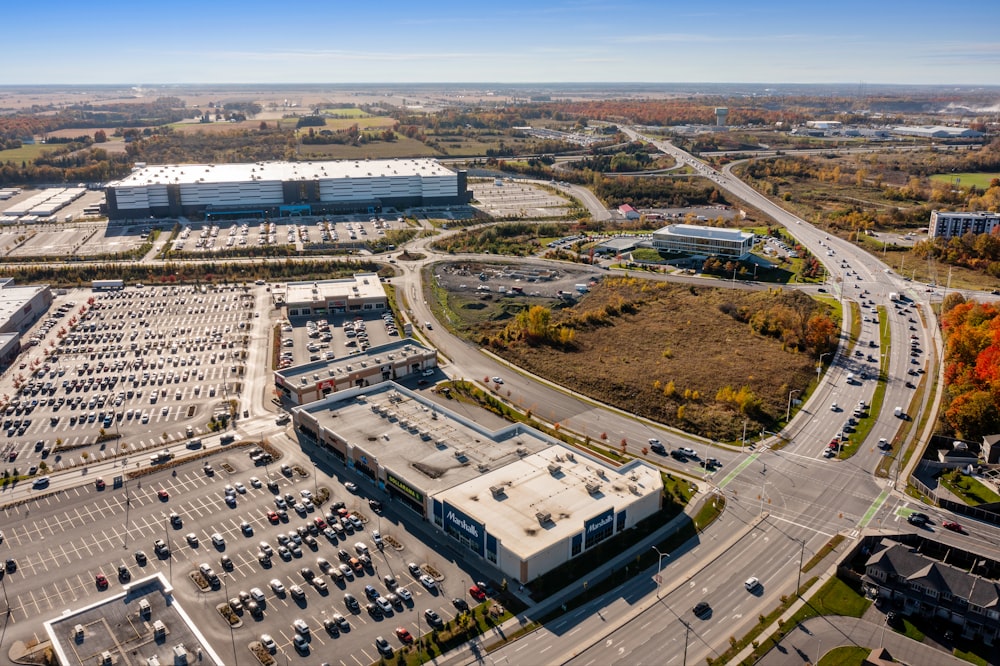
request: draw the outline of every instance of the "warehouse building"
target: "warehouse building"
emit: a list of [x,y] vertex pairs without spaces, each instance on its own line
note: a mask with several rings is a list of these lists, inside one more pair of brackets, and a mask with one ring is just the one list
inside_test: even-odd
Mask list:
[[53,300],[53,295],[49,285],[16,286],[12,278],[1,278],[0,283],[0,333],[24,333],[48,310]]
[[1000,214],[989,212],[948,212],[934,210],[931,214],[929,229],[929,236],[933,238],[946,238],[959,237],[967,233],[979,234],[992,233],[1000,224]]
[[740,230],[697,225],[673,224],[652,232],[652,244],[654,248],[674,252],[731,259],[744,259],[749,256],[754,244],[754,234]]
[[433,159],[392,159],[294,162],[259,162],[247,164],[195,164],[149,165],[137,163],[129,176],[109,184],[105,189],[107,215],[111,220],[156,217],[272,217],[349,213],[380,213],[385,208],[467,204],[470,199],[465,171],[454,172]]
[[367,313],[385,311],[388,307],[387,295],[378,275],[374,273],[361,273],[349,278],[304,282],[289,282],[284,291],[275,292],[275,297],[284,303],[289,318],[296,317],[323,316],[334,314]]
[[424,346],[412,339],[395,341],[369,349],[363,354],[356,354],[331,360],[321,360],[274,371],[275,386],[278,392],[295,405],[300,405],[324,398],[332,393],[350,388],[370,386],[386,381],[401,379],[435,369],[437,365],[437,351]]
[[657,470],[639,459],[617,469],[602,459],[577,450],[520,423],[491,430],[391,381],[371,387],[349,389],[292,410],[296,433],[329,451],[344,466],[347,477],[378,486],[416,518],[431,522],[448,539],[499,569],[506,577],[525,583],[576,557],[584,557],[596,545],[660,511],[663,485]]

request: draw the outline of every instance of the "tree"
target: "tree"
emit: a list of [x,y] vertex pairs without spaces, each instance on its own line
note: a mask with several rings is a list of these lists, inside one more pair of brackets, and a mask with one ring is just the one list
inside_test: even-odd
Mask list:
[[98,129],[94,134],[94,143],[103,143],[107,141],[107,137],[106,132],[102,129]]

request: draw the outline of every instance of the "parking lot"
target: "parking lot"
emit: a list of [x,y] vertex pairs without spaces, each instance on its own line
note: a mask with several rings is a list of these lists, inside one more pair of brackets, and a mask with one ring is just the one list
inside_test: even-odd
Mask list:
[[313,361],[341,358],[366,351],[369,347],[376,346],[399,340],[401,335],[392,313],[367,313],[331,315],[323,317],[296,318],[280,322],[282,339],[279,367],[283,368]]
[[[228,640],[227,624],[215,608],[231,600],[243,624],[235,628],[235,642],[244,646],[268,633],[276,643],[275,652],[293,661],[308,657],[295,649],[293,620],[305,622],[310,648],[332,663],[365,664],[378,660],[374,639],[383,635],[392,647],[402,645],[394,630],[401,626],[415,636],[429,630],[425,610],[432,609],[445,623],[457,614],[456,606],[479,603],[467,591],[475,578],[407,532],[388,503],[381,514],[321,469],[300,468],[283,473],[279,463],[256,467],[244,448],[227,447],[210,457],[211,475],[199,461],[179,465],[176,475],[163,471],[99,491],[94,483],[4,508],[4,547],[17,563],[17,570],[5,578],[14,623],[30,621],[93,602],[132,578],[162,572],[175,587],[175,595],[213,642]],[[202,565],[218,576],[218,583],[203,590],[195,583]],[[323,623],[340,613],[349,627],[328,632]],[[316,509],[307,499],[328,491],[330,498]],[[269,558],[261,558],[262,541],[275,553]],[[291,499],[294,505],[279,511],[277,500]],[[158,538],[169,550],[158,555],[154,546]],[[239,598],[259,600],[253,612]],[[349,560],[367,552],[371,564]],[[343,536],[328,526],[339,519]],[[322,576],[323,584],[308,582],[309,575]],[[344,600],[350,593],[359,603],[350,607]],[[351,576],[341,578],[340,568],[348,568]],[[431,575],[426,586],[418,579]],[[101,573],[108,583],[98,583]]]
[[469,188],[472,192],[478,208],[496,217],[518,216],[532,218],[545,218],[560,217],[568,215],[572,203],[565,198],[533,183],[510,179],[504,181],[491,179],[484,181],[476,180],[469,182]]
[[113,450],[128,452],[141,451],[189,436],[188,432],[204,433],[212,419],[230,412],[228,401],[239,396],[249,338],[261,324],[255,313],[255,292],[229,287],[212,290],[193,287],[131,287],[125,290],[93,294],[84,300],[79,290],[57,300],[33,334],[45,348],[31,365],[11,369],[18,392],[11,397],[2,415],[2,427],[7,439],[3,452],[5,465],[17,464],[21,471],[44,461],[49,469],[103,458]]
[[379,217],[339,216],[327,218],[284,218],[276,220],[241,220],[233,222],[209,222],[188,224],[182,227],[171,249],[176,252],[205,253],[251,247],[295,246],[299,250],[334,250],[341,246],[361,249],[365,243],[372,242],[385,235],[387,230],[406,228],[406,223],[401,217],[391,220]]

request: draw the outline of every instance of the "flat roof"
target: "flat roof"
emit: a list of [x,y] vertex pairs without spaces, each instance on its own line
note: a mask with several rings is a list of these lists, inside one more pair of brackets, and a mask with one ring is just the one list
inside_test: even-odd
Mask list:
[[[206,663],[220,666],[224,663],[174,596],[172,587],[160,572],[123,586],[122,591],[77,610],[63,610],[59,616],[44,622],[44,627],[62,664],[94,664],[101,652],[110,651],[114,663],[143,663],[151,657],[157,657],[161,664],[175,664],[174,647],[182,644],[189,655],[188,663]],[[161,620],[166,627],[166,635],[158,640],[154,635],[152,623]],[[146,600],[150,606],[149,616],[140,617],[139,606],[141,600]],[[76,638],[75,628],[78,624],[83,626],[83,638]]]
[[351,389],[331,394],[325,399],[294,408],[313,417],[319,426],[362,451],[380,465],[416,489],[429,495],[480,477],[488,472],[550,447],[554,442],[538,431],[516,424],[492,432],[470,420],[391,381],[362,389]]
[[664,227],[655,231],[654,235],[662,235],[688,237],[706,238],[735,241],[740,242],[753,237],[754,234],[737,229],[704,226],[700,225],[672,224]]
[[109,183],[110,187],[136,187],[157,184],[231,183],[247,182],[252,180],[275,181],[307,181],[349,178],[375,178],[421,176],[426,177],[454,176],[455,172],[441,165],[437,160],[424,158],[369,160],[306,161],[302,162],[277,161],[233,164],[173,164],[137,166],[129,175],[117,181]]
[[362,353],[357,353],[329,360],[306,363],[275,371],[275,375],[280,376],[289,388],[307,388],[329,378],[348,375],[363,363],[379,365],[384,362],[397,363],[418,354],[437,353],[413,339],[399,339],[371,348]]
[[[640,460],[636,460],[617,470],[597,459],[560,443],[439,493],[435,496],[485,524],[488,532],[499,539],[505,548],[525,560],[550,546],[581,532],[585,522],[612,508],[618,513],[641,498],[662,492],[662,480],[657,470]],[[494,496],[492,489],[501,487],[504,493]]]
[[323,302],[328,300],[343,299],[368,300],[386,297],[385,290],[377,273],[359,273],[350,278],[304,282],[288,282],[285,291],[285,301],[289,304]]
[[6,286],[0,289],[0,321],[7,321],[20,310],[36,296],[47,288],[47,285],[28,285],[26,286]]

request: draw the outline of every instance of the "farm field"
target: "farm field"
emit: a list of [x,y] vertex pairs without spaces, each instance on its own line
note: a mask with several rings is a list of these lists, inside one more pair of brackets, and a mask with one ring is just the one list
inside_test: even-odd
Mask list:
[[993,179],[1000,179],[1000,173],[949,173],[945,174],[936,174],[929,177],[934,181],[955,183],[957,179],[959,187],[975,186],[980,189],[987,189]]

